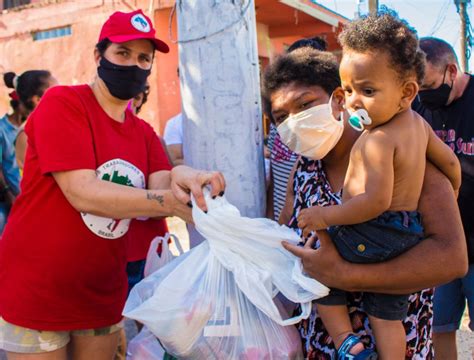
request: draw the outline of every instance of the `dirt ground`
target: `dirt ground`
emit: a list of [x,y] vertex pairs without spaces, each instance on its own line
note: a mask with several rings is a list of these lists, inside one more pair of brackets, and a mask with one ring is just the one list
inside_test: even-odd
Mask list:
[[461,328],[457,334],[457,340],[459,360],[474,360],[474,333],[470,330],[468,326],[469,322],[469,318],[467,312],[466,312],[464,316],[463,322]]

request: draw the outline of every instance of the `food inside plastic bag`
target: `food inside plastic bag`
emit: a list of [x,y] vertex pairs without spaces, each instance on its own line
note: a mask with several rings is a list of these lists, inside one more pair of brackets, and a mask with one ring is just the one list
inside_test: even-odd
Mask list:
[[[143,322],[159,340],[167,352],[180,359],[301,359],[301,344],[296,328],[292,325],[309,316],[312,300],[327,295],[329,289],[303,274],[300,260],[282,248],[281,241],[285,240],[297,243],[300,239],[293,231],[268,219],[252,219],[241,217],[239,211],[222,197],[212,200],[207,194],[208,214],[203,213],[197,206],[193,206],[193,216],[197,229],[207,240],[189,252],[179,257],[152,274],[133,288],[125,307],[124,316]],[[304,311],[298,316],[289,318],[276,298],[278,293],[295,303],[299,303]]]
[[165,354],[165,351],[155,336],[145,327],[144,327],[137,336],[134,337],[130,342],[127,349],[127,360],[162,360]]

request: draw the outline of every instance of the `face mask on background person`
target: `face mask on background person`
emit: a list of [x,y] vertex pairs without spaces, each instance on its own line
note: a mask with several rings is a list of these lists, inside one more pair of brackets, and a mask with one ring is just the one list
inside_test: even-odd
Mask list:
[[128,100],[133,98],[141,92],[145,90],[147,82],[147,79],[151,72],[151,69],[145,70],[135,65],[129,66],[118,65],[110,62],[104,57],[102,57],[98,69],[98,75],[103,80],[109,91],[116,98],[123,100]]
[[332,100],[332,95],[327,104],[318,105],[290,116],[276,128],[283,143],[294,152],[314,160],[319,160],[325,157],[331,151],[341,138],[344,127],[341,111],[341,122],[333,117],[331,104]]
[[442,84],[438,88],[434,89],[420,90],[419,95],[420,100],[423,105],[430,110],[437,110],[446,105],[448,101],[450,93],[452,89],[453,83],[455,81],[452,81],[451,86],[445,83],[444,84],[447,68],[446,66],[443,78]]

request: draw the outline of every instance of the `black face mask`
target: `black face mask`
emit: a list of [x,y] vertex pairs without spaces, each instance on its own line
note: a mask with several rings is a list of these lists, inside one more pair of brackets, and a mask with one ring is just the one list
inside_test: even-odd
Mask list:
[[151,74],[151,70],[145,70],[135,65],[131,66],[115,65],[102,56],[98,70],[99,77],[103,80],[111,94],[115,97],[122,100],[129,100],[145,90],[147,77]]
[[434,89],[423,90],[419,91],[419,97],[422,104],[427,108],[432,111],[437,110],[446,105],[448,101],[450,93],[452,89],[453,81],[451,85],[444,83],[447,67],[443,77],[443,82],[438,88]]

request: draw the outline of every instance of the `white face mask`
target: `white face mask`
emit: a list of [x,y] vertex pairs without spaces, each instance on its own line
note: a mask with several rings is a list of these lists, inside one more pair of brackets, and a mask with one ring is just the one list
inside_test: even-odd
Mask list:
[[283,143],[296,153],[314,160],[319,160],[323,158],[333,149],[340,139],[344,128],[341,111],[341,121],[336,120],[333,115],[331,106],[332,96],[327,104],[318,105],[288,117],[285,121],[278,126],[277,129]]

